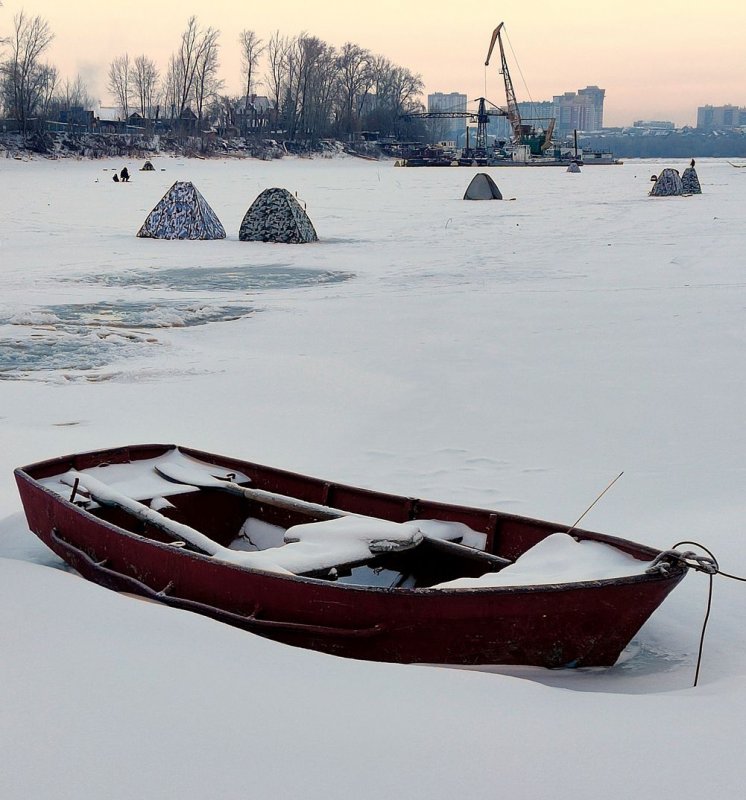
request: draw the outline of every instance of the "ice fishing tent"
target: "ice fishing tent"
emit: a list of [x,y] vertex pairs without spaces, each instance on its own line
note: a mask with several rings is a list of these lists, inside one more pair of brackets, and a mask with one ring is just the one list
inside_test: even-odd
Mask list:
[[201,194],[191,182],[176,181],[147,217],[136,236],[144,238],[208,240],[226,238],[226,232],[215,213]]
[[694,167],[687,167],[681,177],[684,194],[701,194],[701,188],[696,171]]
[[579,164],[574,161],[569,164],[567,169],[566,171],[570,173],[580,173],[581,171]]
[[474,177],[467,188],[463,198],[465,200],[490,200],[494,199],[503,200],[502,194],[492,178],[487,173],[477,173]]
[[684,192],[681,178],[677,170],[670,168],[666,168],[661,172],[649,194],[656,197],[665,196],[678,196],[683,194]]
[[240,241],[256,241],[280,243],[307,243],[317,241],[318,237],[309,217],[293,195],[288,190],[276,187],[264,190],[254,201],[246,213],[240,225],[239,236]]
[[154,171],[154,167],[151,161],[147,160],[141,168],[140,171]]

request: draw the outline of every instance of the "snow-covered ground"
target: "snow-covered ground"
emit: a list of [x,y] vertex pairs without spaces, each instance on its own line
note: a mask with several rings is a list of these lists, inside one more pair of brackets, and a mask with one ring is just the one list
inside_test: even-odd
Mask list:
[[[162,158],[151,173],[138,172],[139,162],[0,162],[0,782],[2,800],[82,798],[438,798],[688,798],[740,796],[746,777],[742,748],[746,698],[746,585],[717,577],[699,687],[691,689],[708,578],[694,573],[669,597],[613,668],[569,671],[497,668],[479,671],[351,662],[270,642],[197,616],[111,593],[70,574],[26,529],[12,475],[13,467],[69,452],[147,441],[181,443],[379,490],[496,508],[571,524],[620,470],[624,475],[583,521],[583,526],[663,547],[691,538],[712,549],[726,572],[746,575],[744,535],[746,340],[746,172],[714,159],[697,162],[703,196],[649,199],[650,177],[661,161],[587,168],[578,176],[559,169],[489,169],[508,202],[465,202],[460,199],[475,169],[407,169],[352,159],[215,162]],[[175,180],[193,180],[229,232],[224,242],[162,242],[134,237],[146,215]],[[304,203],[322,241],[302,246],[238,242],[239,221],[260,190],[285,186]],[[131,183],[114,184],[111,175],[127,164]]]

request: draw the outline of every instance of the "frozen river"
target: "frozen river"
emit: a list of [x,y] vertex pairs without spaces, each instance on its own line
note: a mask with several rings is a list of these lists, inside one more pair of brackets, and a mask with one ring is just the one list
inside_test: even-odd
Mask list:
[[[466,202],[461,199],[475,169],[405,169],[361,160],[205,161],[158,157],[155,172],[138,172],[139,162],[0,161],[0,555],[15,604],[51,591],[60,607],[77,613],[101,591],[20,562],[56,563],[26,531],[12,475],[13,467],[64,453],[145,441],[180,443],[375,489],[489,507],[571,524],[620,470],[625,474],[582,524],[663,548],[689,538],[711,547],[725,571],[746,575],[744,533],[746,345],[746,173],[718,160],[697,161],[702,196],[649,199],[650,176],[667,164],[653,161],[584,169],[578,176],[559,169],[490,169],[506,201]],[[529,673],[530,683],[503,676],[348,663],[206,628],[207,622],[170,610],[127,612],[134,601],[111,609],[113,624],[128,629],[133,612],[146,630],[177,617],[176,630],[259,661],[252,677],[274,686],[276,707],[262,706],[260,721],[279,740],[292,738],[303,664],[334,679],[314,688],[331,703],[335,684],[350,693],[374,732],[362,742],[386,755],[397,793],[417,797],[417,779],[392,751],[419,737],[419,753],[432,771],[438,762],[452,776],[472,748],[478,757],[462,774],[461,791],[485,799],[497,785],[519,797],[543,797],[541,774],[552,770],[551,797],[625,797],[633,785],[640,796],[694,797],[709,793],[708,771],[726,798],[745,780],[741,759],[732,755],[746,701],[746,645],[743,585],[718,579],[700,690],[689,691],[708,581],[691,574],[640,633],[623,664],[604,672]],[[193,180],[229,234],[223,241],[167,242],[134,237],[148,213],[175,180]],[[321,241],[306,246],[239,242],[238,224],[256,196],[271,185],[287,188],[306,208]],[[464,736],[471,718],[480,739],[457,754],[445,719],[427,727],[434,694],[457,697],[466,716],[453,724]],[[389,743],[362,685],[367,678],[401,696],[395,717],[408,721]],[[244,693],[234,707],[222,688],[217,701],[237,735],[257,695]],[[553,753],[556,738],[585,742],[587,786],[578,788],[569,746]],[[298,789],[256,763],[259,797]],[[348,787],[370,772],[366,751],[345,750]],[[43,793],[30,774],[2,794],[9,798],[87,796]],[[294,772],[314,775],[322,756],[303,737]],[[129,738],[136,724],[122,699],[122,739],[109,742],[122,754],[139,752]],[[193,737],[214,730],[219,718],[198,709],[184,724]],[[286,666],[293,690],[284,695],[268,677],[274,660]],[[352,794],[379,797],[388,784],[370,776]],[[671,757],[698,762],[701,779],[670,768]],[[23,639],[15,686],[37,656]],[[179,796],[202,798],[208,784],[192,776]],[[511,730],[534,739],[530,769]],[[221,757],[223,797],[239,774]],[[328,748],[342,747],[346,730],[324,727]],[[323,704],[313,704],[300,737],[324,717]],[[103,753],[89,729],[75,730],[93,755]],[[332,797],[316,774],[305,797]],[[163,774],[152,764],[146,771],[156,798]],[[5,616],[5,630],[22,639],[18,617]],[[110,176],[126,164],[133,178],[115,185]],[[590,691],[596,705],[588,705],[563,687]],[[642,695],[650,702],[624,705],[622,693]],[[138,690],[129,665],[123,697]],[[453,796],[435,781],[428,797]],[[634,778],[618,770],[617,758],[640,773]],[[166,654],[180,650],[161,630]],[[257,731],[248,731],[247,751],[258,744]],[[501,728],[495,697],[511,725]],[[1,722],[0,735],[15,739],[8,722]],[[75,655],[66,655],[61,670],[74,669]],[[155,671],[167,669],[155,653]]]

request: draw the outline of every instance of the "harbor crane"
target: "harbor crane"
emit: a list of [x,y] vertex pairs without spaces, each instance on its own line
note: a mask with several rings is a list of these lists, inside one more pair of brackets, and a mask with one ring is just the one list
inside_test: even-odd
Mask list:
[[474,148],[478,153],[486,153],[487,147],[487,130],[491,117],[498,116],[509,116],[505,110],[493,104],[484,97],[480,97],[475,100],[477,104],[476,111],[443,110],[426,112],[413,112],[405,115],[410,118],[445,119],[465,119],[469,122],[477,122],[477,129]]
[[[458,162],[460,164],[489,164],[496,156],[496,152],[488,152],[487,130],[492,117],[506,117],[510,125],[513,148],[524,146],[532,156],[542,156],[552,144],[552,138],[555,122],[554,118],[542,119],[523,119],[519,109],[506,57],[501,34],[505,25],[502,21],[495,29],[492,34],[485,62],[485,68],[489,66],[495,45],[499,46],[501,65],[500,71],[503,77],[506,97],[506,107],[500,107],[483,97],[476,98],[475,102],[477,106],[475,111],[441,109],[433,111],[412,112],[401,116],[408,118],[437,119],[465,119],[467,123],[467,143]],[[453,163],[450,158],[437,159],[430,151],[420,157],[416,165],[434,164],[436,160],[443,165]],[[468,137],[468,123],[476,123],[476,135],[473,147],[470,147]],[[533,122],[544,122],[549,123],[544,127],[536,127]],[[408,163],[415,165],[416,158],[407,158]],[[501,142],[499,148],[503,147],[506,142]]]
[[503,76],[506,98],[507,110],[506,115],[511,126],[513,145],[529,145],[532,154],[541,154],[550,147],[555,123],[555,119],[551,118],[545,131],[540,130],[522,120],[516,99],[513,85],[508,66],[501,35],[505,22],[501,22],[493,31],[484,67],[488,67],[496,42],[499,47],[501,62],[501,67],[500,71]]
[[503,76],[505,88],[507,108],[507,115],[513,134],[513,143],[518,144],[522,143],[523,131],[523,127],[505,54],[502,39],[500,35],[501,30],[504,26],[503,21],[494,29],[491,39],[485,62],[485,67],[489,66],[496,41],[499,45],[501,61],[501,73]]

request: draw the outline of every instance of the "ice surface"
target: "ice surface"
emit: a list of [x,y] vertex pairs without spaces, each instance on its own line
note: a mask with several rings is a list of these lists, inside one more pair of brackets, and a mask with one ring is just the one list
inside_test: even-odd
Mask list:
[[[1,315],[43,312],[47,306],[127,300],[246,304],[263,312],[230,323],[150,330],[163,346],[135,344],[117,383],[3,381],[0,387],[0,510],[0,562],[0,736],[9,770],[0,771],[2,800],[81,796],[179,798],[296,797],[312,800],[353,792],[357,798],[494,798],[496,793],[557,800],[737,797],[746,780],[742,748],[746,693],[743,585],[716,577],[699,687],[691,687],[709,580],[691,573],[662,605],[615,668],[577,671],[504,668],[500,675],[347,661],[275,644],[195,615],[125,598],[59,571],[60,561],[26,531],[11,468],[64,453],[141,441],[174,441],[355,485],[419,497],[482,506],[571,524],[622,468],[626,474],[583,521],[583,526],[665,548],[684,538],[702,539],[729,572],[746,575],[743,526],[746,283],[744,279],[746,171],[716,160],[697,159],[703,195],[689,198],[648,198],[650,174],[689,162],[644,161],[582,170],[506,169],[492,175],[511,203],[467,203],[460,199],[474,171],[406,169],[358,160],[202,161],[162,158],[166,173],[139,174],[123,191],[105,176],[124,162],[0,161]],[[210,268],[251,270],[270,266],[355,274],[354,280],[272,288],[247,298],[241,290],[200,292],[133,285],[105,287],[95,276]],[[168,243],[135,239],[141,221],[175,179],[195,180],[229,230],[224,242]],[[273,184],[286,186],[304,198],[322,241],[299,251],[236,241],[237,226],[254,196]],[[23,326],[6,324],[2,339],[22,338]]]

